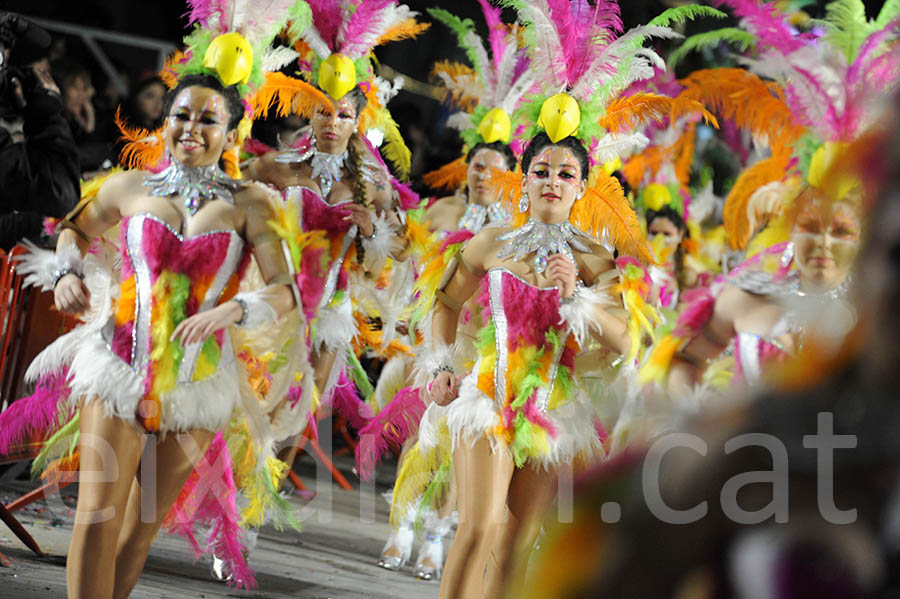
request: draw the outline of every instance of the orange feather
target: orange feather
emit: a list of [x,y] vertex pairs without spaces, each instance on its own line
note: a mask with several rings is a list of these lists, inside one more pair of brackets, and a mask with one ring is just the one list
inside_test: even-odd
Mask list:
[[666,96],[650,93],[643,93],[625,97],[619,97],[610,102],[605,114],[598,122],[606,129],[613,132],[626,132],[642,127],[652,121],[660,121],[667,117],[673,123],[682,117],[694,113],[701,115],[706,121],[718,126],[715,117],[705,109],[701,103],[691,98],[671,98]]
[[467,165],[465,159],[465,155],[449,163],[434,171],[427,173],[422,176],[424,183],[434,190],[441,190],[451,192],[457,190],[466,182],[467,170]]
[[420,23],[411,17],[392,26],[377,40],[376,47],[391,42],[415,38],[429,28],[432,23],[424,22]]
[[115,116],[115,122],[122,134],[121,138],[127,141],[120,154],[120,159],[122,163],[133,169],[144,169],[158,164],[163,158],[165,145],[162,135],[163,128],[152,131],[138,127],[132,128],[125,123],[121,115],[121,107],[118,107]]
[[642,231],[636,214],[624,194],[623,188],[617,179],[601,171],[596,182],[587,188],[584,196],[574,204],[569,216],[569,222],[598,239],[603,235],[604,229],[620,253],[636,257],[646,263],[655,263],[652,251]]
[[803,133],[803,128],[795,122],[795,118],[786,103],[781,89],[775,83],[765,82],[755,75],[745,70],[737,68],[719,68],[696,71],[679,82],[687,88],[682,94],[685,98],[697,100],[721,116],[735,121],[740,128],[749,130],[756,136],[766,135],[773,153],[780,153]]
[[453,105],[467,112],[473,111],[478,106],[478,98],[468,94],[466,90],[480,89],[481,85],[478,76],[472,68],[460,63],[447,61],[439,61],[434,64],[431,75],[439,80],[446,86],[447,82],[438,76],[443,73],[452,83],[452,87],[445,87],[446,93],[445,99]]
[[277,106],[277,115],[282,116],[296,114],[310,119],[317,110],[324,110],[330,114],[334,110],[332,102],[326,94],[303,80],[291,77],[278,72],[266,73],[266,81],[253,98],[252,102],[253,114],[257,116],[266,116],[273,105]]
[[723,207],[723,222],[729,243],[734,249],[743,249],[754,232],[750,230],[750,222],[747,212],[748,203],[753,193],[762,186],[768,183],[781,180],[785,175],[789,164],[790,156],[787,152],[783,152],[759,161],[744,171],[735,182],[730,191]]

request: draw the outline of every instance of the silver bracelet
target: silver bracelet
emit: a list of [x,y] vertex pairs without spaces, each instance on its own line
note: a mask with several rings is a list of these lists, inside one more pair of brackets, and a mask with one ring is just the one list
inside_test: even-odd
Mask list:
[[560,298],[560,305],[566,305],[570,304],[578,298],[581,290],[585,286],[581,280],[578,280],[571,296],[563,298]]
[[452,375],[455,374],[454,369],[450,366],[446,364],[442,364],[436,368],[432,372],[432,379],[436,378],[441,372],[448,372]]
[[52,288],[55,289],[59,282],[63,277],[67,275],[72,274],[76,276],[83,281],[84,277],[83,273],[79,272],[73,268],[62,268],[54,271],[53,276]]
[[246,301],[237,297],[231,299],[240,305],[242,312],[241,318],[234,324],[237,326],[243,326],[247,320],[248,314],[248,309]]

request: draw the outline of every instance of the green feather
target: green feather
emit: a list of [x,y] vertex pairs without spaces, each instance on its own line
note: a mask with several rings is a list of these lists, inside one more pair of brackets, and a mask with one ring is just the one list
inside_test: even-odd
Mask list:
[[50,462],[60,457],[72,455],[78,446],[80,434],[80,412],[78,412],[45,442],[42,448],[33,461],[31,467],[31,474],[37,478]]
[[689,4],[668,9],[650,21],[647,25],[654,26],[669,26],[674,23],[681,24],[689,20],[693,20],[699,18],[724,18],[728,15],[722,11],[708,6]]
[[826,40],[841,49],[849,64],[853,61],[865,40],[875,29],[875,24],[866,20],[865,6],[861,0],[835,0],[827,5],[825,19],[822,23],[827,29]]
[[468,35],[474,31],[474,22],[470,19],[461,19],[446,10],[438,8],[428,8],[427,11],[431,17],[445,25],[457,36],[458,44],[465,52],[467,56],[472,63],[474,70],[481,76],[487,66],[480,63],[476,50],[472,47],[467,39]]
[[352,350],[347,350],[348,367],[348,374],[360,393],[363,397],[364,401],[368,401],[374,394],[374,388],[361,364]]
[[900,0],[887,0],[884,4],[875,21],[874,22],[874,30],[880,30],[887,26],[892,21],[900,16]]
[[736,46],[740,52],[744,52],[757,44],[756,37],[740,28],[732,27],[727,27],[716,30],[705,32],[688,37],[669,55],[668,64],[670,68],[674,68],[680,61],[692,51],[712,49],[722,44],[731,44]]

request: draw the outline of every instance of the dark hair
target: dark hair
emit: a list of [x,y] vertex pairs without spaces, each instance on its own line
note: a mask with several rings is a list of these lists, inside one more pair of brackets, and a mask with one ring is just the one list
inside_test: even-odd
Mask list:
[[511,171],[515,169],[517,160],[510,146],[500,141],[490,142],[480,142],[471,148],[467,154],[465,160],[467,164],[470,163],[478,151],[485,149],[495,151],[501,154],[504,158],[507,164],[507,168]]
[[[675,209],[670,206],[666,205],[657,210],[646,210],[645,215],[645,219],[648,230],[653,221],[658,218],[663,218],[667,219],[680,231],[684,233],[682,241],[690,238],[690,232],[682,216]],[[673,254],[674,273],[680,289],[684,289],[687,287],[686,274],[684,267],[684,256],[685,252],[683,244],[679,243]]]
[[227,130],[230,131],[236,128],[244,116],[244,106],[236,86],[224,86],[216,76],[203,74],[191,74],[183,77],[174,88],[165,95],[163,115],[167,116],[171,110],[175,100],[184,89],[195,86],[209,88],[219,93],[225,98],[229,115]]
[[358,84],[345,94],[345,97],[349,99],[355,108],[357,118],[358,118],[367,105],[367,97]]
[[531,163],[534,158],[540,151],[549,146],[558,146],[570,149],[579,161],[582,180],[587,180],[589,173],[589,169],[590,165],[588,152],[580,140],[572,136],[567,137],[555,143],[552,142],[547,134],[542,131],[533,137],[524,151],[522,158],[522,169],[523,173],[527,173]]

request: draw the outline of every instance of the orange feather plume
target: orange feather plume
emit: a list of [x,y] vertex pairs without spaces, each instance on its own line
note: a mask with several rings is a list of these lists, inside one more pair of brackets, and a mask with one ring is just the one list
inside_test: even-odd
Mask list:
[[682,117],[691,114],[697,114],[713,125],[718,126],[716,119],[701,103],[693,99],[681,97],[676,98],[650,93],[643,93],[625,97],[619,97],[610,102],[605,114],[598,122],[606,129],[613,132],[623,132],[630,131],[643,126],[652,121],[660,121],[667,117],[673,123]]
[[309,118],[318,110],[322,109],[331,114],[335,108],[327,95],[305,81],[282,74],[278,72],[266,73],[266,81],[252,99],[253,116],[266,116],[273,105],[277,107],[277,115],[282,116],[287,116],[295,114]]
[[478,105],[478,98],[468,94],[464,90],[480,89],[481,85],[478,76],[472,68],[460,63],[447,61],[438,61],[434,65],[431,73],[432,77],[438,78],[443,82],[442,74],[454,83],[454,89],[444,88],[445,94],[445,100],[464,111],[469,112],[473,111]]
[[178,80],[174,70],[174,65],[179,64],[187,60],[186,56],[182,50],[176,49],[166,60],[162,69],[159,73],[159,76],[168,89],[173,89],[177,84]]
[[620,253],[636,257],[646,263],[655,263],[652,251],[642,231],[636,214],[624,194],[624,190],[617,179],[600,171],[597,180],[586,189],[585,195],[574,203],[568,219],[572,224],[598,239],[606,232],[612,242]]
[[376,47],[391,42],[414,38],[430,28],[431,23],[425,22],[418,22],[411,17],[392,26],[377,40]]
[[744,171],[734,183],[723,206],[723,222],[729,243],[733,249],[743,249],[754,232],[750,230],[750,222],[747,210],[748,202],[755,191],[768,183],[781,180],[785,176],[789,163],[790,157],[787,152],[783,152],[759,161]]
[[756,136],[767,136],[773,153],[780,153],[803,133],[803,127],[796,123],[793,114],[785,102],[782,90],[773,82],[765,82],[755,75],[745,70],[737,68],[721,68],[696,71],[678,82],[687,88],[682,94],[685,98],[697,100],[721,116],[733,120],[740,128],[749,130]]
[[522,194],[522,174],[520,170],[512,171],[507,171],[491,168],[487,181],[488,188],[499,197],[508,213],[512,215],[512,220],[511,224],[514,228],[520,226],[526,222],[528,218],[528,213],[520,213],[518,205]]
[[432,189],[450,192],[457,190],[466,182],[467,170],[467,165],[465,159],[465,155],[449,163],[434,171],[427,173],[422,176],[424,183]]
[[150,131],[139,127],[129,127],[122,119],[120,106],[115,113],[115,123],[122,133],[121,138],[127,141],[120,154],[120,161],[129,168],[136,169],[144,169],[159,164],[163,158],[165,145],[162,135],[162,127],[154,131]]
[[696,136],[696,123],[691,123],[685,130],[676,143],[674,168],[676,177],[681,185],[687,189],[690,179],[690,169],[693,162]]

